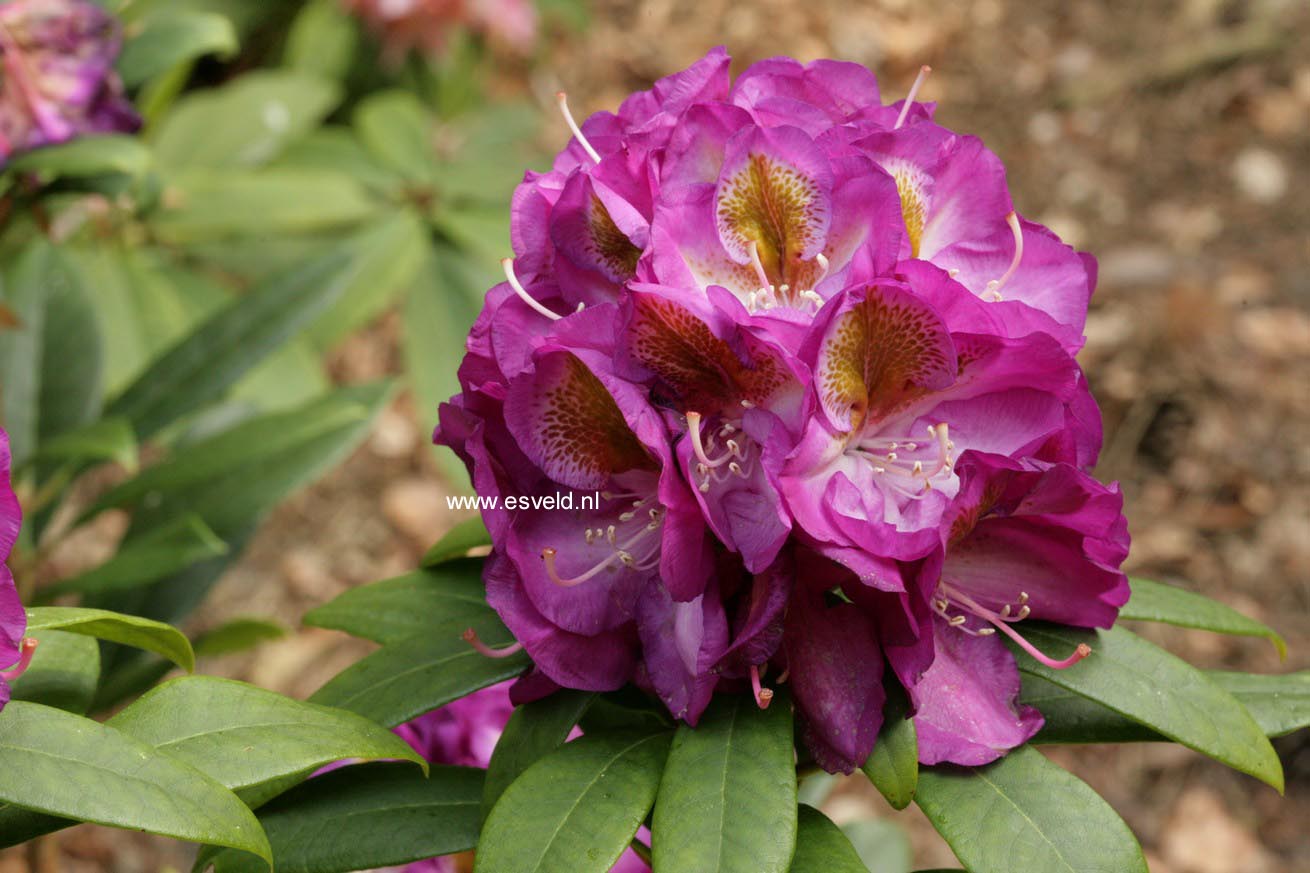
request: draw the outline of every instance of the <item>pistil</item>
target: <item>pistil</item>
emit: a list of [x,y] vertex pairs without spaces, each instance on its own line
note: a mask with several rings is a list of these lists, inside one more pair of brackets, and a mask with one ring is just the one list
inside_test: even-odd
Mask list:
[[601,163],[601,156],[591,145],[576,122],[568,106],[566,93],[561,91],[556,94],[557,104],[569,128],[582,147],[595,163]]
[[8,682],[12,682],[19,678],[29,667],[34,653],[38,645],[38,641],[33,638],[25,638],[21,641],[19,660],[9,668],[0,672],[0,678]]
[[920,70],[904,101],[902,108],[894,125],[893,130],[899,129],[904,124],[913,105],[920,89],[927,77],[933,71],[929,65],[923,65]]

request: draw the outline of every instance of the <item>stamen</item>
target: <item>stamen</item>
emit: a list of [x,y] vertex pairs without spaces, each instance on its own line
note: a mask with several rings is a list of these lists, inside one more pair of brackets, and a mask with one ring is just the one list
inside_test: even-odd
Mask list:
[[760,671],[758,665],[751,665],[750,670],[750,675],[753,694],[758,707],[762,710],[767,709],[772,700],[774,693],[771,689],[761,688]]
[[[686,417],[694,455],[706,471],[719,467],[730,461],[732,454],[730,453],[715,460],[709,458],[702,442],[701,431],[702,416],[697,412],[687,412]],[[698,465],[698,472],[705,472],[700,470]]]
[[1023,255],[1023,237],[1022,228],[1015,212],[1012,211],[1006,215],[1006,220],[1012,231],[1015,241],[1015,249],[1010,266],[1000,279],[988,281],[983,297],[993,302],[999,302],[1002,298],[999,291],[1018,269]]
[[927,76],[932,71],[930,66],[924,64],[921,68],[911,88],[904,101],[903,106],[893,127],[894,130],[899,129],[904,123],[920,89]]
[[[1054,659],[1039,650],[1010,625],[1010,621],[1019,619],[1007,619],[983,607],[971,598],[957,591],[952,590],[949,595],[951,600],[992,624],[995,628],[1008,636],[1037,661],[1053,669],[1065,669],[1079,662],[1092,653],[1091,647],[1081,642],[1070,656],[1061,660]],[[1028,607],[1025,605],[1021,611],[1026,617]],[[956,626],[955,619],[949,619],[951,625]],[[965,616],[956,616],[961,620]]]
[[752,239],[749,247],[750,259],[751,264],[761,285],[760,289],[761,293],[766,293],[772,290],[773,286],[763,266],[758,250],[758,243]]
[[38,644],[37,640],[31,637],[22,639],[20,646],[20,658],[12,667],[0,672],[0,677],[7,682],[12,682],[19,678],[28,668]]
[[[621,553],[617,551],[607,556],[590,569],[580,575],[567,579],[559,576],[556,566],[557,549],[547,547],[542,550],[542,558],[545,563],[547,575],[553,583],[561,587],[574,587],[583,583],[594,577],[610,566],[615,559],[621,557]],[[608,541],[614,546],[614,529],[611,525],[608,531]]]
[[502,259],[502,265],[507,279],[512,288],[519,297],[533,309],[540,314],[552,320],[560,320],[562,316],[550,310],[528,294],[515,275],[512,258]]
[[568,106],[566,93],[562,91],[556,94],[557,103],[568,127],[583,148],[595,163],[601,163],[601,158],[597,151],[593,148],[582,132],[571,113]]
[[814,278],[813,283],[815,287],[825,279],[829,271],[830,267],[829,261],[823,253],[818,253],[815,257],[815,261],[819,265],[820,271],[818,275]]

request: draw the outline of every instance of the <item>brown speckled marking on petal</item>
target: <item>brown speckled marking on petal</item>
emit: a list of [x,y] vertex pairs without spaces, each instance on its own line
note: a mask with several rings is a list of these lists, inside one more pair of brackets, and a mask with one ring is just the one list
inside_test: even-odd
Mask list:
[[641,250],[619,228],[598,196],[591,194],[587,217],[589,236],[589,246],[598,260],[606,266],[615,278],[626,280],[634,277]]
[[766,155],[752,152],[739,172],[721,181],[716,206],[716,217],[720,233],[729,244],[741,252],[748,251],[752,242],[757,244],[761,262],[774,285],[791,282],[790,274],[800,262],[802,252],[821,237],[825,228],[819,206],[822,196],[818,183],[793,166]]

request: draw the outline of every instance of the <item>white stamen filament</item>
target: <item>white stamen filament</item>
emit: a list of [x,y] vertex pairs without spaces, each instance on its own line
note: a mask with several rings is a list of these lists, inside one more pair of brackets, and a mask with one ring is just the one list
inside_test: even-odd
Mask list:
[[561,112],[570,130],[583,148],[595,163],[601,163],[601,156],[592,146],[586,138],[574,118],[568,106],[566,93],[562,91],[556,94],[556,99]]
[[912,86],[905,99],[901,110],[893,127],[894,130],[898,129],[904,124],[913,105],[918,93],[926,78],[932,71],[930,66],[924,64],[920,70]]
[[1013,233],[1015,242],[1015,248],[1011,263],[1005,273],[998,279],[989,281],[986,286],[986,290],[982,297],[990,302],[997,302],[1003,299],[999,291],[1017,270],[1022,259],[1024,249],[1022,228],[1015,212],[1012,211],[1006,215],[1006,220]]
[[562,316],[550,310],[534,298],[529,295],[515,275],[512,258],[502,259],[502,264],[507,280],[517,295],[534,310],[540,314],[552,320],[560,320]]

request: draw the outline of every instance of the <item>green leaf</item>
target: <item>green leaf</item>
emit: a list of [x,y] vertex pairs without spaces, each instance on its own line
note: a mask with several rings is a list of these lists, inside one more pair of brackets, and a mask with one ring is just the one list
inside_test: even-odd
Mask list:
[[652,826],[654,868],[683,873],[768,873],[786,871],[796,845],[797,786],[794,761],[792,708],[786,698],[775,698],[768,710],[760,710],[748,695],[718,696],[713,700],[695,729],[683,724],[678,728],[660,789]]
[[348,590],[330,602],[306,613],[304,624],[342,631],[383,644],[393,643],[424,634],[436,620],[460,626],[460,631],[476,622],[494,617],[494,613],[486,602],[485,591],[481,578],[482,562],[479,558],[446,562],[440,566]]
[[923,769],[915,801],[971,873],[1013,873],[1022,869],[1047,873],[1149,873],[1140,847],[1126,824],[1100,796],[1084,783],[1049,761],[1033,749],[1024,745],[990,766],[965,768],[939,767]]
[[120,174],[138,178],[144,175],[153,165],[150,150],[134,137],[117,134],[105,134],[80,137],[65,143],[36,149],[16,157],[7,168],[15,172],[24,173],[34,172],[49,178],[66,177],[81,178],[112,174]]
[[[1166,741],[1167,737],[1092,700],[1082,697],[1035,676],[1026,676],[1020,700],[1039,709],[1045,718],[1045,725],[1033,741],[1039,743],[1093,743]],[[1279,675],[1254,674],[1223,671],[1207,671],[1205,675],[1215,685],[1229,693],[1245,707],[1266,737],[1280,737],[1310,726],[1310,671]]]
[[1193,629],[1207,630],[1223,634],[1266,638],[1274,645],[1282,659],[1286,659],[1287,647],[1282,637],[1271,628],[1207,597],[1179,588],[1144,579],[1131,579],[1132,595],[1129,601],[1120,611],[1120,618],[1125,619],[1165,623]]
[[237,681],[204,676],[178,678],[154,688],[108,721],[109,725],[205,773],[232,790],[242,791],[344,759],[396,759],[414,762],[426,771],[426,761],[397,735],[358,715],[293,699]]
[[884,722],[872,753],[862,769],[891,806],[898,810],[904,809],[912,802],[918,779],[918,754],[917,737],[913,723],[908,714],[908,707],[904,693],[896,686],[889,684],[888,700],[884,710]]
[[215,657],[248,650],[263,643],[280,639],[287,635],[288,629],[277,622],[256,618],[239,618],[228,622],[201,635],[194,640],[193,645],[197,657]]
[[213,316],[171,348],[131,384],[110,407],[110,414],[132,419],[140,438],[149,438],[171,422],[214,401],[263,358],[287,341],[335,302],[350,280],[346,257],[332,253],[273,278]]
[[790,868],[791,873],[869,873],[855,849],[842,831],[818,810],[802,804],[799,809],[795,852]]
[[138,648],[161,655],[190,673],[194,668],[194,656],[189,641],[181,632],[171,626],[144,618],[97,609],[66,607],[40,607],[27,610],[28,633],[45,629],[56,629],[89,636]]
[[238,51],[238,38],[230,19],[216,13],[187,10],[174,10],[156,13],[145,18],[140,29],[125,43],[117,64],[118,71],[125,85],[131,89],[180,64],[210,54],[228,58]]
[[533,765],[502,794],[485,823],[475,862],[475,873],[602,873],[609,870],[627,848],[654,802],[669,747],[669,734],[589,734],[564,746]]
[[271,862],[271,850],[254,815],[231,791],[200,771],[116,729],[54,708],[18,701],[6,706],[0,725],[0,799],[43,813],[240,849]]
[[912,861],[912,849],[905,831],[890,819],[867,818],[846,822],[841,827],[842,832],[854,848],[866,868],[880,873],[909,873]]
[[493,616],[470,623],[463,620],[431,622],[425,634],[387,645],[352,665],[332,679],[310,698],[314,702],[350,710],[387,726],[393,727],[477,690],[517,676],[529,665],[526,654],[518,652],[508,657],[489,658],[474,650],[460,635],[471,625],[486,644],[497,647],[514,641],[509,633]]
[[287,68],[329,79],[342,80],[349,71],[358,40],[356,26],[337,0],[311,0],[296,16],[288,33],[283,63]]
[[424,554],[422,561],[422,567],[431,568],[465,555],[472,550],[491,545],[491,537],[481,517],[473,517],[460,522],[453,527],[435,544]]
[[[476,846],[479,829],[478,802],[482,788],[482,771],[471,768],[434,766],[428,779],[412,768],[388,763],[346,767],[311,779],[262,808],[259,817],[271,843],[278,873],[332,873],[397,866],[431,857],[466,851]],[[199,857],[195,869],[199,872],[212,864],[215,873],[259,873],[248,857],[227,851]]]
[[486,817],[504,792],[528,767],[563,744],[595,697],[593,693],[564,690],[516,708],[508,721],[489,762],[482,801],[482,817]]
[[408,180],[431,184],[436,160],[435,137],[435,122],[430,112],[414,94],[401,90],[374,93],[361,102],[353,115],[353,125],[359,139],[379,163]]
[[36,702],[77,714],[84,714],[89,708],[94,696],[100,670],[99,646],[92,637],[55,630],[42,630],[28,635],[37,638],[38,645],[28,669],[11,685],[12,699]]
[[65,432],[42,443],[38,448],[35,457],[40,460],[84,462],[116,462],[130,472],[136,471],[138,448],[135,435],[129,422],[122,418],[108,418]]
[[196,167],[246,167],[262,165],[277,157],[285,147],[318,125],[338,102],[341,93],[334,84],[314,76],[286,70],[263,70],[245,73],[220,88],[192,92],[178,102],[171,113],[160,123],[155,140],[155,155],[160,166],[168,170]]
[[41,590],[41,598],[46,601],[58,596],[71,593],[92,594],[144,586],[177,572],[195,563],[227,553],[228,547],[205,523],[199,516],[188,514],[126,542],[115,555],[103,564],[76,576],[56,583]]
[[166,243],[177,245],[216,240],[232,245],[232,239],[311,233],[353,226],[380,215],[380,206],[356,180],[338,173],[307,169],[274,167],[256,170],[222,169],[192,169],[170,180],[161,208],[149,217],[150,228]]
[[1036,624],[1026,627],[1024,636],[1036,647],[1049,653],[1067,653],[1081,644],[1090,645],[1091,655],[1071,668],[1060,670],[1048,668],[1014,646],[1020,670],[1093,700],[1180,743],[1262,780],[1281,791],[1283,783],[1282,765],[1267,738],[1241,704],[1190,665],[1118,626],[1109,630],[1087,631]]

